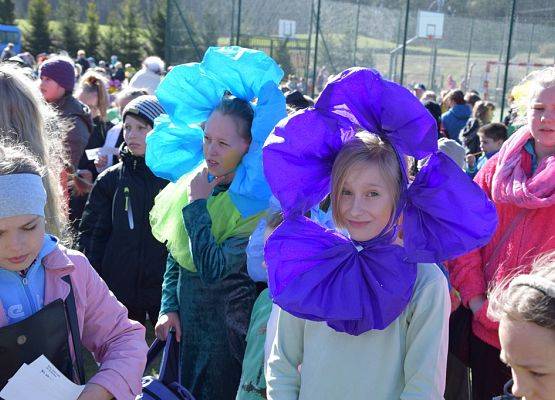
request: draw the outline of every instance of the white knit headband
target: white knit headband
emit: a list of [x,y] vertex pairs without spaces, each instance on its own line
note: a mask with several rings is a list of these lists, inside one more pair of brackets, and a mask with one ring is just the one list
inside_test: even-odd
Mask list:
[[555,282],[543,277],[534,275],[524,275],[520,275],[513,279],[510,284],[508,288],[512,288],[516,286],[528,286],[536,289],[543,292],[548,296],[555,299]]
[[41,176],[34,174],[24,173],[20,174],[0,175],[0,218],[5,218],[14,216],[31,214],[45,217],[44,210],[47,198]]

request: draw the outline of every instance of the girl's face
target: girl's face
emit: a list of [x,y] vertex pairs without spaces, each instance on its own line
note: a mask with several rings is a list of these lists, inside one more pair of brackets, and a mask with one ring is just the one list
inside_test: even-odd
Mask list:
[[547,400],[552,399],[555,392],[555,331],[530,322],[512,320],[504,316],[500,322],[499,331],[501,346],[501,360],[511,367],[513,380],[514,381],[512,391],[516,397],[521,397],[525,400]]
[[125,118],[123,136],[126,143],[131,153],[136,156],[144,156],[146,147],[146,135],[152,130],[152,126],[147,123],[143,119],[127,114]]
[[339,213],[345,222],[345,227],[354,241],[366,241],[375,237],[387,226],[394,208],[394,194],[376,165],[369,163],[357,163],[346,174],[344,184],[341,190],[339,204]]
[[531,133],[535,140],[537,147],[538,143],[542,148],[555,148],[555,86],[546,89],[542,89],[531,103],[528,118]]
[[217,177],[230,174],[234,171],[244,155],[248,150],[250,143],[239,134],[239,124],[234,117],[228,115],[224,115],[216,111],[210,117],[205,124],[203,151],[206,161],[209,173]]
[[12,217],[0,218],[0,268],[12,271],[20,271],[29,267],[37,257],[42,247],[45,231],[44,218],[34,215],[22,215]]
[[55,81],[47,77],[43,76],[42,75],[40,85],[40,90],[45,100],[49,103],[54,102],[58,100],[63,97],[65,93],[65,89],[61,86]]

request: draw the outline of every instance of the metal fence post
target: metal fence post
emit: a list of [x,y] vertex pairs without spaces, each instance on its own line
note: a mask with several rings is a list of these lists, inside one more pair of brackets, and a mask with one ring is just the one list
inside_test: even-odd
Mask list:
[[171,56],[172,58],[171,51],[171,41],[170,30],[171,20],[170,22],[171,16],[171,9],[170,0],[166,0],[166,19],[165,34],[165,38],[164,57],[167,65],[171,65],[172,61]]
[[241,30],[240,32],[241,26],[241,16],[242,0],[238,0],[238,7],[237,24],[236,41],[236,45],[239,46],[240,44],[240,40]]
[[317,9],[316,23],[315,42],[315,46],[314,63],[313,67],[312,86],[312,90],[311,97],[315,98],[316,82],[317,59],[318,53],[318,42],[320,31],[320,18],[321,4],[321,0],[318,0]]
[[404,29],[403,40],[402,47],[403,45],[402,52],[401,68],[400,73],[400,85],[403,85],[404,77],[404,71],[406,52],[406,47],[408,28],[408,23],[410,7],[410,0],[406,0],[405,24]]
[[471,20],[470,35],[466,61],[465,72],[465,85],[464,89],[467,90],[471,87],[470,84],[469,67],[470,63],[470,59],[472,47],[472,43],[474,30],[474,25],[475,21],[473,17]]
[[314,0],[310,0],[311,2],[310,9],[311,7],[310,18],[310,23],[309,27],[308,40],[306,52],[305,76],[305,82],[307,86],[307,92],[308,90],[309,73],[310,65],[310,58],[312,42],[312,30],[314,15]]
[[235,0],[231,0],[231,22],[229,44],[231,47],[234,43],[234,39],[235,25]]
[[502,96],[501,103],[500,118],[500,122],[503,122],[503,116],[505,104],[505,99],[507,90],[509,67],[511,55],[511,48],[513,31],[515,16],[516,4],[516,0],[512,1],[510,21],[509,32],[505,65],[505,70],[504,75]]
[[355,32],[354,49],[353,62],[353,66],[357,66],[357,57],[358,41],[359,27],[360,7],[361,7],[360,0],[357,0],[357,10],[356,19]]

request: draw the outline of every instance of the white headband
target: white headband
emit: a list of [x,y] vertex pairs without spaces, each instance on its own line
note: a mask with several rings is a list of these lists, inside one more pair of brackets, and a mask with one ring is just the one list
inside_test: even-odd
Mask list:
[[34,174],[25,173],[19,174],[0,175],[0,218],[31,214],[44,217],[44,210],[47,198],[41,177]]
[[528,286],[536,289],[543,292],[548,296],[555,299],[555,283],[550,280],[546,278],[534,275],[519,275],[511,281],[509,287],[511,288],[517,286]]

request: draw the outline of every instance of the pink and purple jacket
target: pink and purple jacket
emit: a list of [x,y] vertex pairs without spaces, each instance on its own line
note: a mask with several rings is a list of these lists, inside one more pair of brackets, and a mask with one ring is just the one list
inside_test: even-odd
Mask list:
[[[147,345],[145,341],[145,328],[137,322],[128,319],[126,308],[118,301],[92,267],[84,255],[76,251],[67,249],[59,245],[54,250],[43,258],[45,274],[44,306],[60,298],[65,300],[69,293],[69,285],[61,278],[69,273],[72,282],[77,311],[77,316],[82,343],[94,356],[100,366],[99,371],[87,382],[100,385],[110,392],[117,400],[131,400],[141,393],[141,379],[146,362]],[[1,303],[0,306],[0,327],[6,326],[9,322]]]
[[[495,234],[487,245],[447,263],[453,287],[460,292],[462,303],[466,306],[473,297],[486,294],[491,286],[516,274],[528,271],[535,258],[544,253],[555,249],[555,205],[533,208],[531,206],[523,207],[518,204],[505,202],[495,202],[499,223]],[[472,332],[483,341],[499,349],[498,323],[487,317],[488,300],[473,317]],[[498,164],[499,152],[489,160],[476,176],[474,180],[486,193],[491,198],[494,189],[492,183]],[[546,199],[555,195],[555,168],[550,168],[554,155],[544,161],[540,166],[549,165],[544,170],[548,177],[538,190]],[[523,170],[531,180],[537,173],[532,173],[532,157],[523,147],[519,152]],[[516,225],[504,243],[500,243],[504,233],[512,224],[513,220],[525,207],[527,210],[523,217]],[[495,259],[491,259],[498,244],[502,246],[498,251]],[[513,186],[518,188],[517,182],[513,182]]]

